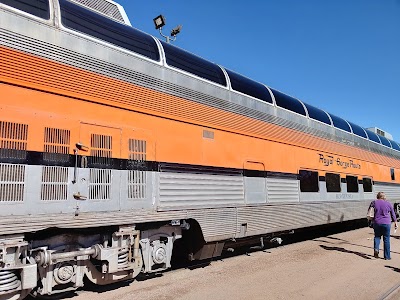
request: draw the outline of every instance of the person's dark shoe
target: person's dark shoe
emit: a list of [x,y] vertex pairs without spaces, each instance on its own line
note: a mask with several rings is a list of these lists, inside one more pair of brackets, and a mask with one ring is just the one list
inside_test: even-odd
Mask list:
[[375,258],[379,258],[379,251],[374,250],[374,256]]

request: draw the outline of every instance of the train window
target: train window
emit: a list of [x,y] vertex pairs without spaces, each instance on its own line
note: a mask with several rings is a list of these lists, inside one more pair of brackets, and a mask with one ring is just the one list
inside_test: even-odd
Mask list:
[[153,38],[149,35],[130,27],[112,20],[106,17],[68,1],[64,0],[60,0],[61,16],[61,20],[63,25],[69,28],[94,37],[139,54],[151,59],[158,61],[160,58],[157,45]]
[[327,192],[341,192],[340,177],[340,175],[338,174],[330,173],[326,173],[325,180],[326,178],[326,186]]
[[219,66],[195,55],[181,49],[164,42],[161,42],[165,51],[166,61],[168,65],[172,66],[184,71],[188,72],[197,76],[211,81],[221,85],[226,86],[226,81],[225,76],[223,72]]
[[395,173],[393,168],[390,169],[391,176],[391,180],[395,180]]
[[233,90],[237,91],[242,93],[256,98],[269,103],[273,103],[272,98],[267,88],[263,85],[257,82],[236,73],[227,69],[226,70],[230,79],[231,85]]
[[367,129],[364,130],[367,132],[367,133],[369,140],[373,141],[377,143],[381,144],[381,142],[379,136],[375,133]]
[[287,109],[294,112],[305,116],[306,114],[304,107],[300,101],[294,98],[280,92],[273,89],[271,89],[275,97],[275,99],[277,106]]
[[386,147],[392,148],[391,145],[391,144],[388,139],[382,136],[379,137],[383,145],[388,146]]
[[358,182],[358,178],[354,176],[348,176],[350,175],[346,176],[347,190],[347,192],[352,193],[357,193],[359,190]]
[[336,128],[338,128],[348,132],[351,132],[350,125],[343,119],[334,115],[330,114],[329,114],[332,120],[333,124]]
[[363,188],[364,192],[372,192],[372,180],[369,178],[363,178]]
[[400,147],[398,143],[392,140],[389,140],[391,144],[393,149],[400,151]]
[[318,172],[306,170],[300,170],[299,172],[300,186],[300,191],[303,192],[318,192],[319,190],[319,181]]
[[368,138],[367,134],[366,133],[362,127],[355,124],[351,122],[348,122],[352,128],[354,134],[355,134],[361,137]]
[[331,125],[331,121],[328,116],[326,112],[320,109],[305,103],[304,104],[306,107],[310,118],[314,119],[327,124],[330,125]]
[[49,1],[47,0],[0,0],[0,3],[13,7],[17,9],[33,15],[39,17],[39,18],[48,19],[50,18],[50,14]]

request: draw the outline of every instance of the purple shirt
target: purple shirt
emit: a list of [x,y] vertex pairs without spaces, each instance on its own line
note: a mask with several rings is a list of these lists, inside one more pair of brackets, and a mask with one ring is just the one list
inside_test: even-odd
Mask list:
[[396,220],[396,217],[393,206],[390,202],[380,199],[378,199],[372,202],[371,202],[370,206],[372,206],[375,208],[374,211],[374,223],[381,224],[391,224],[391,220]]

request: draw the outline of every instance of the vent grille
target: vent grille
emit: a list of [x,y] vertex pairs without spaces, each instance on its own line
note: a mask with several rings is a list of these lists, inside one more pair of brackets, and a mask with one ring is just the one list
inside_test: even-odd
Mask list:
[[119,10],[117,5],[114,4],[110,2],[103,0],[73,0],[71,1],[80,4],[93,10],[99,13],[101,13],[109,17],[125,24],[127,24],[126,23]]
[[68,168],[64,167],[49,167],[45,166],[42,170],[42,175],[41,196],[41,200],[50,201],[67,200]]
[[91,137],[91,147],[90,156],[91,156],[89,161],[91,164],[98,165],[107,165],[107,166],[111,164],[112,150],[112,136],[102,135],[96,134],[92,134]]
[[145,171],[141,171],[131,170],[128,174],[128,199],[132,200],[133,199],[142,199],[146,198],[146,176]]
[[146,159],[146,141],[143,140],[129,139],[129,158],[130,160],[141,161],[145,161]]
[[0,121],[0,158],[25,159],[26,157],[27,144],[28,132],[28,125],[16,123]]
[[0,164],[0,202],[20,202],[24,201],[24,191],[25,171],[25,167],[26,166],[22,165]]
[[46,127],[44,135],[44,152],[43,159],[47,161],[55,161],[68,162],[69,158],[70,144],[70,131],[68,130],[54,128],[50,128]]
[[90,171],[89,190],[89,199],[92,200],[109,200],[110,198],[111,184],[111,170],[105,170],[91,169]]
[[[145,171],[131,170],[128,174],[128,199],[142,199],[146,198],[146,176]],[[146,141],[142,140],[133,139],[129,139],[129,158],[131,165],[138,165],[137,162],[141,162],[146,160]]]

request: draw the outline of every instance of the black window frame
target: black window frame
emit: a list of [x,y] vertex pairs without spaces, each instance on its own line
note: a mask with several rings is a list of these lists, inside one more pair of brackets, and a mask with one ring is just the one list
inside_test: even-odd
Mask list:
[[328,125],[332,125],[331,120],[326,112],[316,107],[309,104],[303,102],[303,103],[306,107],[308,114],[311,119],[319,121]]
[[334,127],[345,131],[351,133],[351,128],[348,122],[345,120],[335,115],[329,113],[330,117],[331,117],[332,121]]
[[395,179],[395,172],[394,168],[390,168],[390,170],[391,180],[394,181]]
[[362,137],[366,139],[368,139],[367,133],[365,131],[362,127],[358,125],[351,122],[347,121],[350,125],[352,129],[353,133],[354,134],[358,136]]
[[154,61],[159,62],[161,58],[157,44],[153,37],[130,26],[120,23],[101,14],[95,12],[89,9],[86,9],[75,3],[65,0],[59,0],[61,15],[61,21],[63,26],[69,29],[92,37],[122,48],[147,58]]
[[356,176],[350,175],[346,175],[346,183],[347,193],[358,193],[359,191],[359,184],[358,177]]
[[301,101],[297,99],[283,93],[271,88],[272,93],[274,94],[276,105],[281,108],[283,108],[298,114],[301,115],[306,116],[306,111]]
[[325,175],[326,187],[327,192],[331,193],[332,192],[340,193],[341,191],[341,181],[340,174],[327,172]]
[[164,51],[167,65],[189,73],[199,77],[210,81],[223,86],[226,87],[227,83],[225,75],[221,68],[216,64],[209,61],[184,50],[174,46],[168,43],[161,41]]
[[14,8],[29,14],[45,20],[49,20],[50,18],[50,7],[49,0],[0,0],[0,3]]
[[318,171],[304,170],[299,170],[300,191],[303,192],[313,192],[311,193],[319,192],[319,176]]
[[365,177],[364,177],[362,181],[363,181],[363,191],[366,192],[372,192],[373,190],[372,185],[373,187],[373,182],[371,178]]
[[273,104],[272,97],[267,87],[264,85],[248,78],[235,72],[225,68],[225,72],[226,71],[230,80],[231,86],[233,90],[255,98],[268,103]]

